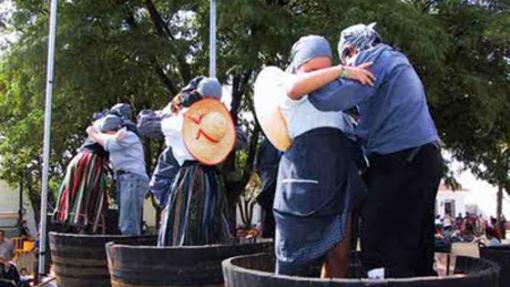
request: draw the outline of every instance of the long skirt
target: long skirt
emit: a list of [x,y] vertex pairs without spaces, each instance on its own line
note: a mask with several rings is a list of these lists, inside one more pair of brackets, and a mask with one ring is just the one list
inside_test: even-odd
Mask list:
[[280,162],[275,199],[273,209],[276,223],[275,246],[277,261],[275,273],[289,275],[310,275],[310,265],[320,263],[328,252],[345,237],[347,219],[352,207],[366,191],[364,184],[358,173],[354,155],[354,143],[343,134],[339,129],[329,128],[317,128],[295,138],[292,145],[285,153]]
[[97,227],[100,221],[101,217],[106,211],[108,207],[106,189],[107,189],[108,159],[93,152],[87,150],[83,150],[76,155],[68,165],[65,177],[60,187],[55,211],[53,215],[53,220],[67,227],[72,227],[80,229],[85,229],[91,227]]
[[214,167],[209,167],[201,165],[195,162],[186,162],[180,169],[172,185],[168,201],[164,211],[163,221],[159,231],[158,246],[184,246],[228,243],[230,240],[229,225],[227,219],[227,210],[226,191],[222,181]]

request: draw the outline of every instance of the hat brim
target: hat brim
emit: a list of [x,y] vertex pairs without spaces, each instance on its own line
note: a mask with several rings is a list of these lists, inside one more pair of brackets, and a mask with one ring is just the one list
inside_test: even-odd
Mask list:
[[[185,144],[188,150],[197,160],[206,165],[215,165],[223,162],[233,149],[236,139],[236,134],[234,124],[231,116],[225,105],[218,100],[209,98],[193,103],[184,115],[183,134]],[[200,127],[195,120],[210,112],[217,112],[227,119],[227,129],[225,134],[222,139],[215,143],[204,137],[196,137],[199,133]]]
[[293,79],[294,75],[283,71],[277,67],[271,66],[263,69],[257,77],[254,87],[254,106],[257,119],[264,133],[271,143],[280,151],[286,151],[291,144],[291,140],[289,134],[286,121],[280,109],[280,105],[287,99],[287,92],[286,88],[288,83]]

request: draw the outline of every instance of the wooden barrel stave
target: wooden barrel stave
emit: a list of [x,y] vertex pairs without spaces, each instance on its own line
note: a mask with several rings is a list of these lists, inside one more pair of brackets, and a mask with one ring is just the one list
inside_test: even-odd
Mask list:
[[261,252],[271,252],[273,248],[272,240],[263,242],[243,244],[225,245],[171,247],[129,246],[120,245],[111,243],[107,244],[108,261],[112,280],[112,286],[117,287],[192,286],[223,286],[223,280],[221,262],[228,257]]
[[88,287],[92,286],[103,287],[107,287],[111,286],[105,249],[105,244],[110,241],[121,242],[125,244],[138,243],[156,243],[156,237],[131,237],[116,235],[82,235],[58,233],[50,232],[50,244],[53,267],[59,287]]

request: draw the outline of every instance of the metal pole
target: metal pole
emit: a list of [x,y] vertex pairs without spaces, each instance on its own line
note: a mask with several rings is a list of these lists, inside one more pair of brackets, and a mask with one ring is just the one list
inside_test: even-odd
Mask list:
[[216,6],[216,0],[210,0],[210,38],[209,57],[210,61],[209,62],[209,76],[212,78],[216,78],[216,15],[217,11]]
[[39,277],[45,275],[46,248],[47,218],[47,208],[48,186],[49,166],[50,144],[52,98],[54,79],[54,62],[57,15],[57,8],[58,0],[51,0],[49,31],[48,53],[47,64],[47,74],[46,93],[45,110],[44,133],[43,159],[42,182],[41,207],[41,221],[39,247]]

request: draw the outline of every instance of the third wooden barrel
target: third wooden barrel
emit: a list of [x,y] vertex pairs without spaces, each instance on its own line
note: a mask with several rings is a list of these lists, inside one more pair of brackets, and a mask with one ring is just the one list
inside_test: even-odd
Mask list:
[[53,268],[57,281],[59,287],[110,287],[110,279],[106,258],[105,244],[112,241],[127,244],[156,244],[156,237],[129,237],[118,235],[85,235],[62,233],[50,232],[50,245]]

